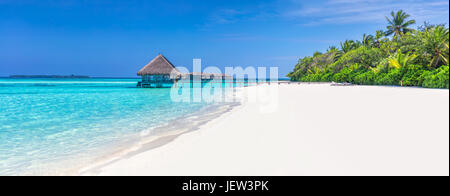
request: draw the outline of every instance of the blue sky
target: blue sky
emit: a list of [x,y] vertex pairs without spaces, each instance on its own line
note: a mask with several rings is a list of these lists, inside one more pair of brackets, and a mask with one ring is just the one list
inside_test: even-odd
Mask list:
[[210,0],[206,1],[170,0],[160,1],[138,0],[121,1],[105,0],[0,0],[0,77],[15,74],[72,74],[96,76],[125,77],[134,77],[139,69],[159,53],[163,54],[177,66],[192,67],[192,58],[202,58],[203,66],[278,66],[280,75],[283,76],[293,69],[299,57],[307,56],[316,51],[323,51],[331,45],[338,46],[340,41],[347,39],[361,39],[363,33],[372,33],[380,29],[385,30],[386,22],[384,16],[389,15],[390,11],[403,9],[421,24],[425,21],[433,23],[449,23],[449,0],[321,0],[317,1],[287,0]]

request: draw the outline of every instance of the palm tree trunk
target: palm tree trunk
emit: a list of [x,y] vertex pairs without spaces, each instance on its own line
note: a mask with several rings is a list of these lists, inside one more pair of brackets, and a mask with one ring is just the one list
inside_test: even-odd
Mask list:
[[435,62],[434,66],[436,69],[440,60],[440,58],[439,53],[436,59],[436,62]]

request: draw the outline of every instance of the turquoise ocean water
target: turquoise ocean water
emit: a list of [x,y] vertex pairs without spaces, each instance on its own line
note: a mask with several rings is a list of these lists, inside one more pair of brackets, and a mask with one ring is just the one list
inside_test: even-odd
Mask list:
[[[127,138],[137,135],[144,130],[160,126],[173,120],[201,110],[210,104],[202,102],[182,103],[172,102],[170,98],[170,89],[147,89],[135,88],[138,79],[14,79],[0,78],[0,175],[45,174],[55,172],[59,169],[50,164],[61,166],[62,161],[74,160],[87,162],[105,154],[93,152],[105,152],[98,149],[109,149],[120,144],[126,145]],[[73,166],[69,164],[63,167]]]

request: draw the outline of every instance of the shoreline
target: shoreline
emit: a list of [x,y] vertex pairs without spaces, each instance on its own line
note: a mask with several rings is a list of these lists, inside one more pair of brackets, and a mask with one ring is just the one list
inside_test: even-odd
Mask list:
[[[186,116],[175,119],[163,125],[149,129],[144,131],[132,141],[130,141],[128,146],[123,147],[117,150],[112,154],[97,158],[94,162],[77,168],[71,169],[69,173],[65,172],[59,174],[80,175],[98,175],[99,171],[98,170],[103,167],[114,163],[123,159],[126,159],[133,156],[168,144],[180,136],[192,132],[196,131],[206,124],[229,113],[235,108],[241,106],[240,97],[236,97],[234,92],[232,96],[237,100],[232,101],[234,102],[213,104],[205,107],[198,111]],[[241,89],[236,88],[236,92]],[[150,134],[151,131],[155,134]]]
[[348,85],[338,85],[341,84],[345,84],[347,83],[328,82],[312,82],[294,81],[280,81],[280,85],[281,83],[282,85],[290,83],[290,85],[312,85],[337,84],[336,86],[355,86],[374,87],[383,87],[402,88],[412,88],[423,89],[446,90],[450,90],[446,88],[434,88],[418,86],[409,86],[391,85],[383,85],[375,84],[371,85],[367,84],[358,84],[348,83]]
[[95,173],[94,169],[138,153],[147,150],[159,147],[164,145],[181,135],[198,129],[197,127],[202,125],[222,115],[240,104],[239,97],[234,96],[241,88],[239,87],[232,90],[223,92],[225,97],[234,97],[233,101],[229,102],[207,103],[197,110],[178,117],[167,122],[161,123],[156,126],[150,125],[143,129],[138,129],[137,132],[122,135],[120,139],[114,142],[107,143],[75,154],[68,154],[64,157],[57,157],[50,161],[33,165],[26,172],[17,172],[11,175],[21,176],[32,175],[54,175],[58,176],[65,175],[82,175],[90,172]]
[[[179,135],[164,145],[148,150],[143,150],[133,155],[97,168],[95,173],[82,173],[86,175],[211,175],[448,175],[448,90],[408,88],[380,88],[376,86],[331,86],[326,84],[314,85],[279,85],[280,103],[278,110],[273,113],[265,114],[258,113],[258,105],[253,103],[245,103],[227,113],[200,126],[198,130]],[[418,117],[414,112],[423,113],[423,117]],[[435,110],[434,114],[429,112],[430,108]],[[338,103],[329,102],[334,99]]]

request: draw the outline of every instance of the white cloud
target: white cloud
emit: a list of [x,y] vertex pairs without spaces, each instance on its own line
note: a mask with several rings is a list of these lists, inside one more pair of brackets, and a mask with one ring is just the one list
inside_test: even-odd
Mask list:
[[406,12],[420,24],[425,21],[429,21],[435,23],[448,23],[449,19],[449,0],[329,0],[321,3],[309,4],[304,4],[305,2],[297,4],[298,9],[292,9],[283,15],[286,17],[308,19],[309,22],[303,23],[307,25],[334,24],[363,23],[366,22],[385,23],[384,16],[390,15],[390,11],[403,9]]

